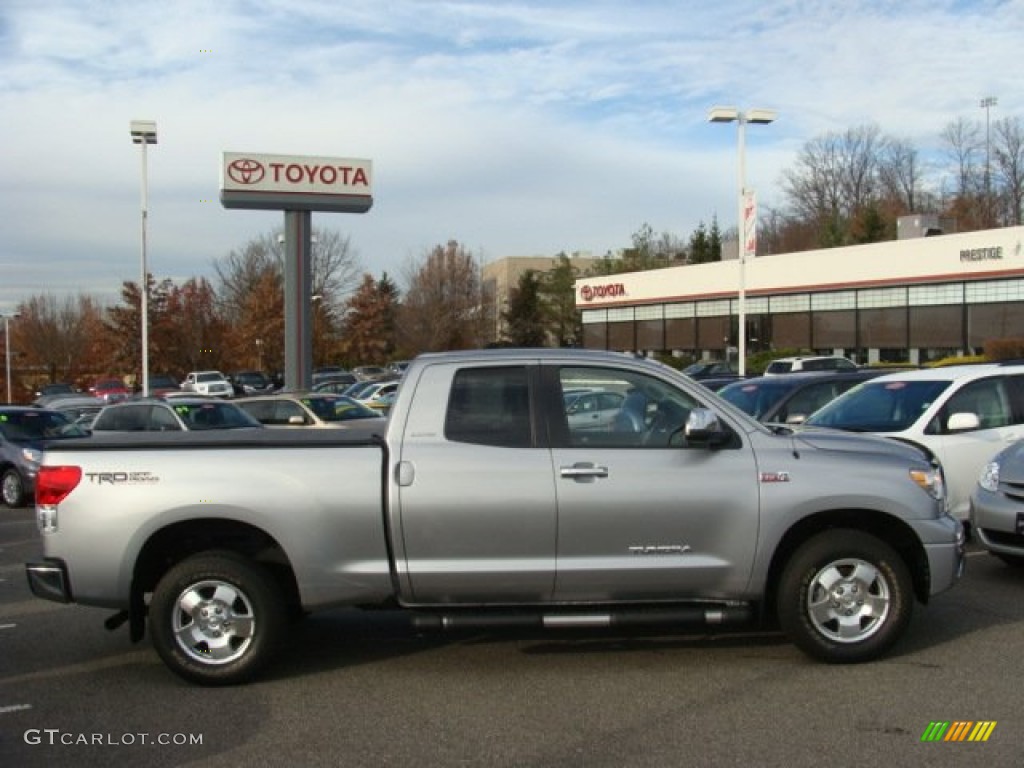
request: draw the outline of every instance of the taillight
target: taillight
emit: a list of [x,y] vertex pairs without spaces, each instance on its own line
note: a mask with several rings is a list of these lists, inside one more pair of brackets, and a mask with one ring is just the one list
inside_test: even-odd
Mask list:
[[37,505],[57,505],[73,490],[77,487],[82,477],[82,469],[77,466],[51,466],[45,465],[40,467],[37,474],[35,495]]

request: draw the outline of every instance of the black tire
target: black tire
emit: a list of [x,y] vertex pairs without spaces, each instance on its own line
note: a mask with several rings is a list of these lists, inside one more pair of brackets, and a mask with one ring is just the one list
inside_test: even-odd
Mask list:
[[273,658],[284,636],[287,623],[287,606],[281,589],[262,566],[231,551],[210,551],[187,558],[170,569],[157,584],[149,608],[149,622],[153,645],[162,659],[175,673],[188,680],[210,686],[232,685],[249,681]]
[[9,468],[5,470],[0,478],[0,494],[4,503],[11,508],[21,507],[25,503],[26,497],[24,482],[19,472],[13,468]]
[[858,663],[876,659],[892,646],[906,630],[912,616],[914,599],[911,579],[906,564],[890,546],[870,534],[850,529],[835,529],[818,534],[800,546],[786,565],[779,583],[777,606],[780,625],[795,645],[812,657],[831,663]]

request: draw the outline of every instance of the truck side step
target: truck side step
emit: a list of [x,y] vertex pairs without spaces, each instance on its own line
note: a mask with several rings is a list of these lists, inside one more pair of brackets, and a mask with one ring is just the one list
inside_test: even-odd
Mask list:
[[471,610],[437,613],[417,612],[412,615],[412,625],[416,630],[431,631],[474,629],[535,628],[550,629],[652,627],[664,625],[678,625],[696,628],[731,627],[749,624],[754,614],[751,604],[741,603],[703,605],[619,609],[613,610],[532,612],[528,611],[481,611]]

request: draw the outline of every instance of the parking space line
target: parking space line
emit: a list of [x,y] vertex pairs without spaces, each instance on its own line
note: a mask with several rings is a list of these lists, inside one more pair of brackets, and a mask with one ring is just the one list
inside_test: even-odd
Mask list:
[[32,709],[32,706],[29,704],[17,704],[13,705],[0,706],[0,715],[9,713],[14,712]]

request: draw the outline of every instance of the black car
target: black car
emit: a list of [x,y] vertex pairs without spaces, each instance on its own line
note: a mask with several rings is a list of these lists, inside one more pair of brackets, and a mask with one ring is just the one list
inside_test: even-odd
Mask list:
[[762,422],[800,424],[811,414],[841,394],[863,382],[892,371],[891,369],[860,369],[853,371],[793,373],[782,376],[758,376],[730,383],[718,390],[718,395]]
[[268,394],[274,391],[275,385],[271,378],[261,371],[240,371],[231,374],[227,377],[232,386],[235,396],[245,396],[259,394]]
[[36,477],[42,457],[42,447],[45,442],[63,438],[88,436],[88,432],[73,424],[67,416],[54,410],[28,406],[2,406],[0,410],[0,497],[8,507],[18,507],[33,498]]

